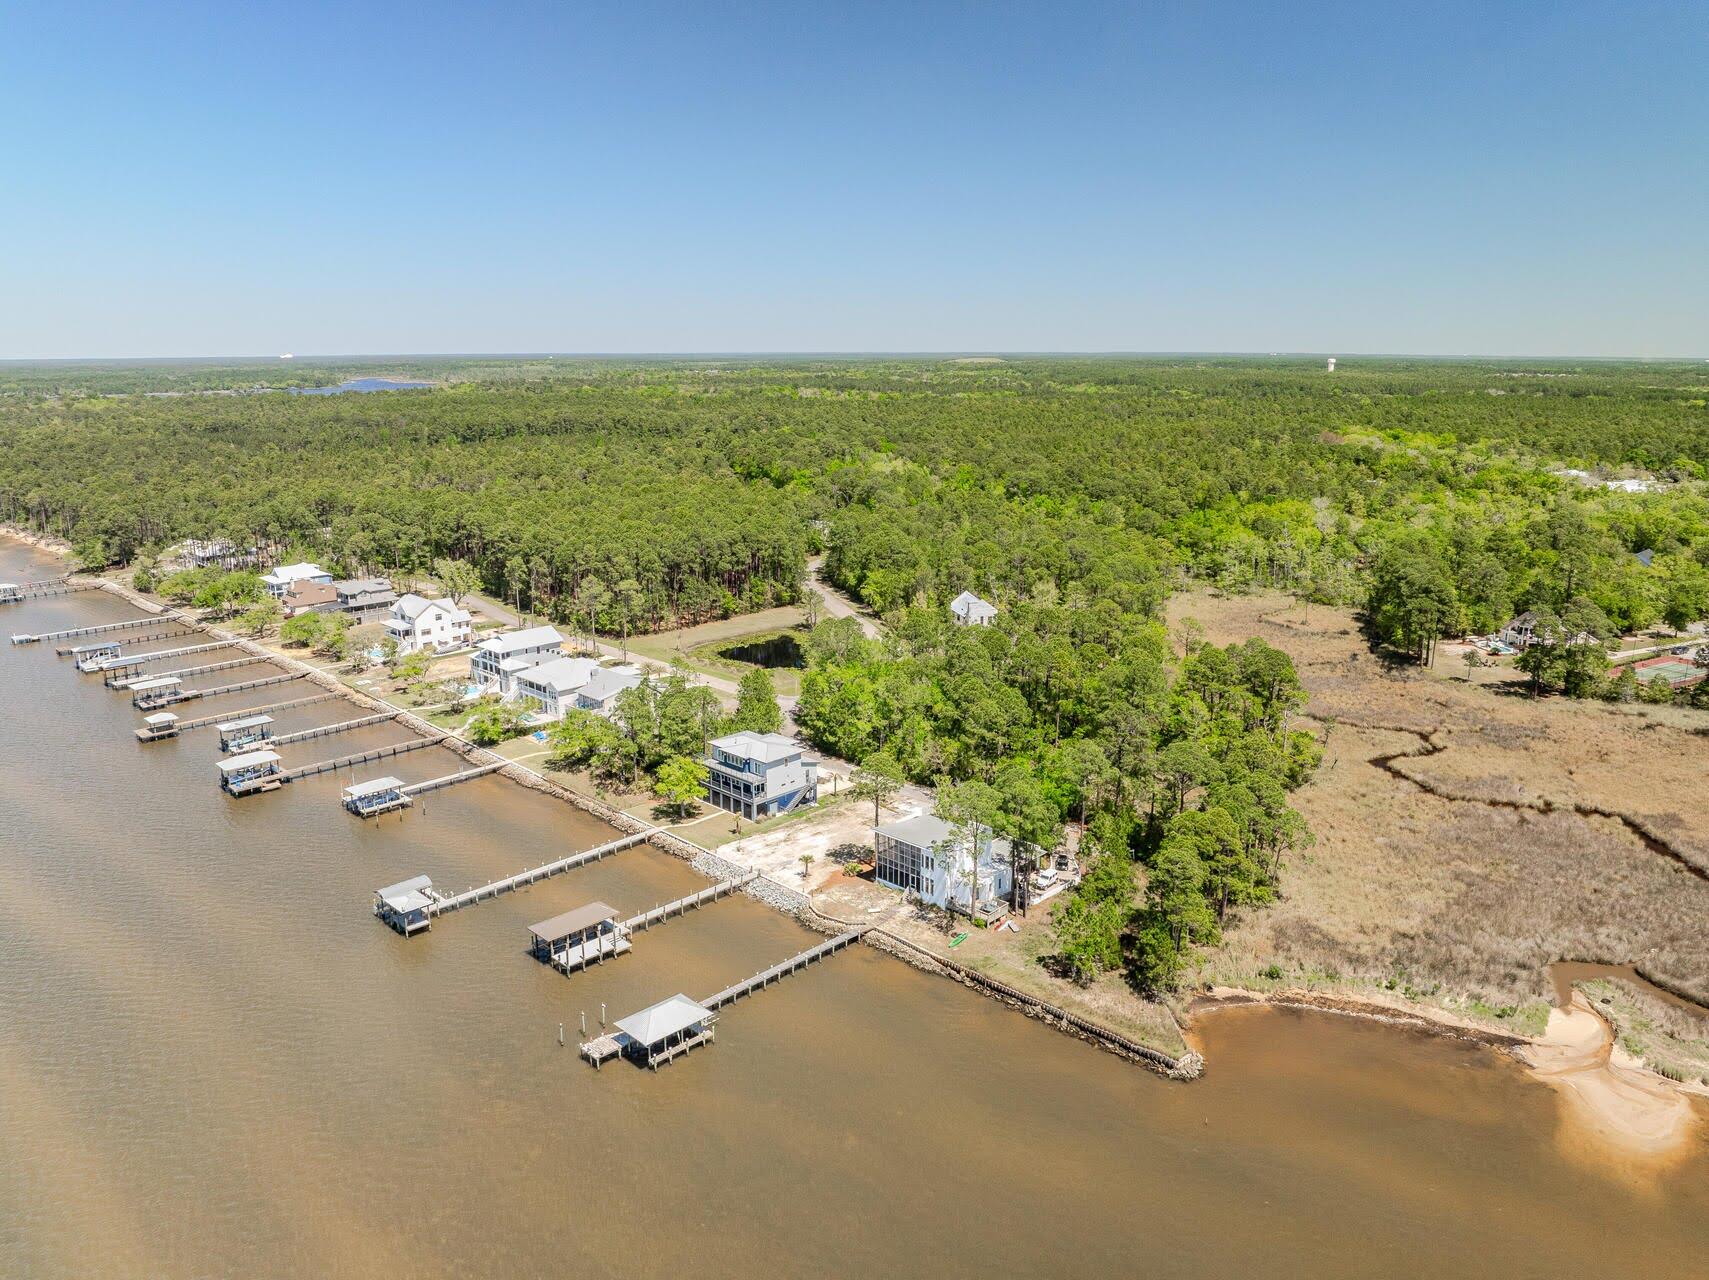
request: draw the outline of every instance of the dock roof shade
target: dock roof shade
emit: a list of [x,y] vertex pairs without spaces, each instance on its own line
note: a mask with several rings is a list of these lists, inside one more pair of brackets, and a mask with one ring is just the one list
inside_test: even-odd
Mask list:
[[401,913],[419,910],[431,905],[432,901],[425,891],[431,888],[432,882],[428,875],[420,875],[376,891],[376,896],[391,910]]
[[219,769],[224,775],[272,763],[277,763],[281,758],[276,752],[264,750],[240,754],[218,764]]
[[342,794],[347,799],[357,799],[397,789],[404,785],[399,778],[386,776],[353,785],[344,789]]
[[144,717],[144,723],[153,726],[159,726],[177,722],[179,717],[171,712],[159,712]]
[[614,908],[602,902],[594,902],[531,926],[529,932],[538,939],[548,943],[557,941],[581,932],[590,927],[616,917],[618,913]]
[[651,1046],[712,1017],[711,1011],[680,993],[617,1022],[617,1029],[639,1044]]
[[266,715],[258,715],[220,723],[215,726],[218,732],[225,733],[250,728],[259,727],[273,723],[273,717]]
[[154,677],[131,683],[128,687],[131,692],[144,691],[182,685],[182,680],[177,677]]

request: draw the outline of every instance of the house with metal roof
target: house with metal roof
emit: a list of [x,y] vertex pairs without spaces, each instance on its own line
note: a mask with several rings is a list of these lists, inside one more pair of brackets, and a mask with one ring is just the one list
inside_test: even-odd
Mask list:
[[818,761],[800,743],[780,734],[741,731],[713,740],[705,763],[708,769],[707,800],[716,806],[749,819],[763,819],[817,802]]
[[472,682],[494,689],[503,696],[512,696],[516,674],[561,658],[564,638],[553,626],[541,626],[522,630],[491,635],[478,642],[470,659],[470,677]]
[[994,836],[987,828],[979,828],[977,858],[973,851],[974,837],[968,832],[958,833],[951,824],[933,815],[923,814],[874,827],[875,882],[916,895],[923,901],[940,908],[972,913],[980,902],[1005,897],[1012,888],[1011,842]]
[[407,593],[396,601],[384,623],[386,630],[396,642],[400,655],[425,650],[444,653],[467,646],[472,636],[472,615],[447,600],[429,600],[414,593]]
[[339,611],[349,614],[358,625],[388,617],[398,597],[389,580],[382,578],[340,580],[333,583]]
[[604,715],[610,714],[619,695],[642,684],[642,674],[635,666],[603,667],[593,673],[585,684],[575,692],[574,703],[576,708]]
[[956,624],[963,626],[985,626],[990,624],[999,612],[995,606],[970,592],[964,591],[950,603],[949,609]]
[[293,584],[302,581],[331,584],[333,580],[332,575],[316,564],[303,562],[277,567],[262,575],[261,581],[268,594],[276,599],[282,599]]
[[514,695],[520,703],[529,704],[536,715],[546,719],[558,719],[575,705],[575,696],[601,668],[597,660],[584,657],[558,657],[537,665],[524,666],[509,673]]
[[420,875],[376,891],[374,915],[406,937],[429,928],[431,921],[431,908],[436,900],[429,875]]

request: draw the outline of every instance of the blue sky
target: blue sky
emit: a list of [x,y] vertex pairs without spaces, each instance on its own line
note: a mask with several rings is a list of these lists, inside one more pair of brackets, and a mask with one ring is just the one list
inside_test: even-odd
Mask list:
[[9,4],[0,9],[0,357],[559,351],[1288,351],[1709,356],[1709,21],[1700,4],[831,4],[780,5]]

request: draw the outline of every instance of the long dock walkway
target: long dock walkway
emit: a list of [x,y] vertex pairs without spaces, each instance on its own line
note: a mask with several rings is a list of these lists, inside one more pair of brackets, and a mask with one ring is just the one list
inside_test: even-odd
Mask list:
[[245,657],[173,670],[129,676],[108,676],[105,682],[108,688],[119,690],[127,689],[133,684],[152,679],[181,678],[219,672],[271,661],[271,659],[258,656]]
[[442,744],[448,735],[433,738],[418,738],[404,742],[315,763],[284,771],[281,776],[283,781],[289,782],[339,769],[424,749]]
[[[663,1048],[653,1045],[646,1052],[646,1065],[653,1067],[663,1065],[691,1049],[715,1039],[711,1014],[745,996],[751,994],[857,942],[871,927],[867,926],[842,933],[697,1003],[708,1015],[698,1033],[676,1042],[667,1042]],[[604,1062],[636,1049],[625,1034],[608,1032],[578,1046],[581,1056],[598,1069]]]
[[224,722],[301,707],[342,698],[339,694],[328,692],[318,695],[182,721],[177,726],[179,732],[210,726]]
[[50,597],[97,589],[99,584],[91,582],[71,582],[66,577],[16,584],[0,598],[0,603],[16,603],[28,599]]
[[745,887],[760,875],[759,869],[752,869],[744,875],[720,882],[698,892],[659,906],[623,921],[619,927],[626,932],[644,931],[650,927],[716,901]]
[[510,761],[500,760],[496,762],[473,767],[459,772],[399,788],[399,795],[406,797],[411,797],[454,785],[458,783],[493,773],[505,767]]
[[705,1008],[715,1011],[809,966],[814,963],[856,942],[866,931],[865,927],[847,931],[775,965],[700,1002]]
[[568,856],[464,892],[437,898],[426,911],[430,918],[470,906],[485,900],[526,887],[548,878],[594,862],[645,841],[650,832],[637,832]]
[[[396,720],[396,712],[386,712],[278,736],[270,740],[270,747],[275,748]],[[340,695],[326,695],[333,698]]]
[[[119,657],[110,661],[104,669],[110,681],[115,678],[123,678],[122,673],[135,670],[150,662],[179,658],[216,650],[234,647],[234,641],[216,641],[171,649]],[[63,650],[60,656],[66,656],[71,650]],[[130,642],[135,643],[144,638],[132,638]]]
[[[289,672],[281,674],[209,689],[185,691],[173,698],[163,701],[150,701],[143,704],[143,709],[212,697],[290,682],[303,678],[300,673]],[[221,715],[218,720],[226,720],[229,716]]]
[[[179,639],[197,633],[186,629],[182,624],[170,623],[164,624],[171,629],[140,635],[127,635],[123,637],[124,643],[133,644],[144,643],[162,639]],[[74,655],[78,649],[87,646],[65,645],[56,647],[55,652],[57,656],[62,658]],[[150,653],[136,656],[135,661],[142,662],[155,655]],[[103,670],[114,669],[110,667]]]
[[26,644],[100,634],[105,634],[148,626],[157,626],[164,621],[185,621],[181,614],[170,613],[151,615],[131,620],[55,631],[30,635],[15,635],[11,637],[13,644]]

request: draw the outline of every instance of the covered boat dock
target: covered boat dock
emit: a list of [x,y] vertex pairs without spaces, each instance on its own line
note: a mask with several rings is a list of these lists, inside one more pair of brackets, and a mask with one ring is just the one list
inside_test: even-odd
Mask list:
[[374,914],[385,923],[406,937],[428,929],[431,923],[432,908],[438,897],[433,893],[431,877],[420,875],[376,891]]
[[618,911],[604,902],[594,902],[530,926],[530,952],[537,959],[569,973],[605,959],[626,953],[632,948],[628,930],[617,922]]
[[134,707],[145,710],[163,707],[186,699],[182,680],[177,677],[163,676],[140,681],[129,686]]
[[222,753],[241,751],[258,746],[274,737],[271,726],[274,722],[273,716],[260,714],[218,723],[216,728],[220,736],[220,749]]
[[238,796],[279,789],[285,781],[280,766],[280,756],[271,750],[261,750],[234,756],[218,763],[221,787],[230,795]]
[[609,1058],[622,1055],[641,1065],[655,1070],[694,1048],[714,1040],[716,1013],[683,994],[679,993],[617,1022],[617,1034],[603,1036],[582,1046],[582,1051],[596,1067]]
[[148,742],[172,738],[178,735],[180,724],[178,715],[168,712],[157,712],[145,716],[143,726],[136,730],[136,735],[139,741]]
[[348,811],[364,818],[407,807],[414,802],[402,790],[404,784],[397,777],[385,776],[350,786],[342,790],[342,803]]

